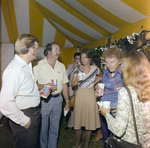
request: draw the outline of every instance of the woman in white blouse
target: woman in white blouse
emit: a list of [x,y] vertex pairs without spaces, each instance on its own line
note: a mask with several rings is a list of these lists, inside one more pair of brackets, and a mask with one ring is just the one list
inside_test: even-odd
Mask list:
[[[132,51],[126,55],[124,59],[121,67],[121,71],[123,76],[124,83],[130,90],[132,97],[135,114],[136,121],[138,132],[140,143],[142,144],[143,148],[150,148],[150,65],[146,57],[142,52],[138,51]],[[116,116],[115,118],[110,115],[110,108],[107,109],[102,106],[100,109],[102,114],[105,116],[108,125],[108,129],[115,135],[126,141],[136,144],[137,142],[134,127],[133,119],[131,111],[131,107],[129,97],[127,92],[125,88],[121,88],[118,95],[118,99]]]

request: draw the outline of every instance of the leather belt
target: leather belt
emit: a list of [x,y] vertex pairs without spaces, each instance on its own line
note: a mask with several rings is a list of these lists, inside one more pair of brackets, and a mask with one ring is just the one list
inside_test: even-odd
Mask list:
[[50,97],[54,97],[54,98],[59,96],[60,94],[61,93],[57,94],[51,94]]
[[31,107],[26,109],[21,109],[22,111],[27,110],[34,110],[39,109],[39,105],[35,107]]

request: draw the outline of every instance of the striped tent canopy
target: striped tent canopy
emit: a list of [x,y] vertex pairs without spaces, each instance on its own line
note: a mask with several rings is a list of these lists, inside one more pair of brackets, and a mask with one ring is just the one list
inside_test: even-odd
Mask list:
[[82,48],[87,47],[92,48],[97,46],[106,44],[108,40],[108,36],[111,37],[111,41],[116,40],[127,35],[130,35],[134,32],[140,33],[142,29],[149,30],[150,28],[150,0],[1,0],[1,43],[14,43],[18,36],[24,33],[29,33],[35,35],[40,40],[39,44],[42,48],[49,42],[58,42],[61,48]]

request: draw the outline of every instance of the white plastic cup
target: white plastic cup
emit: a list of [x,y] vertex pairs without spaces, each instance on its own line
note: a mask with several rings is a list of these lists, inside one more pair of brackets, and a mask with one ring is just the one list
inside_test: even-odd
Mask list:
[[81,73],[79,73],[78,76],[79,76],[79,80],[82,80],[83,76],[82,78],[83,74]]
[[44,92],[42,96],[43,98],[47,98],[49,95],[51,90],[51,86],[45,85],[44,88]]
[[85,73],[80,73],[78,74],[79,76],[79,80],[83,80],[83,78],[85,75]]
[[82,73],[82,77],[86,76],[85,75],[85,73]]
[[102,96],[104,91],[105,84],[103,83],[98,83],[99,93],[100,96]]
[[112,102],[108,101],[98,101],[97,103],[100,107],[103,106],[106,108],[109,108],[110,107],[110,103]]
[[106,107],[104,108],[109,108],[110,106],[110,101],[102,101],[102,106]]

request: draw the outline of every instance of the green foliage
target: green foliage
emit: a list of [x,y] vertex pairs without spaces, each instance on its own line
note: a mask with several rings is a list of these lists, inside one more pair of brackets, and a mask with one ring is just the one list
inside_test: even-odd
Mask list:
[[149,61],[150,61],[150,47],[144,46],[142,47],[141,47],[140,51],[144,53]]

